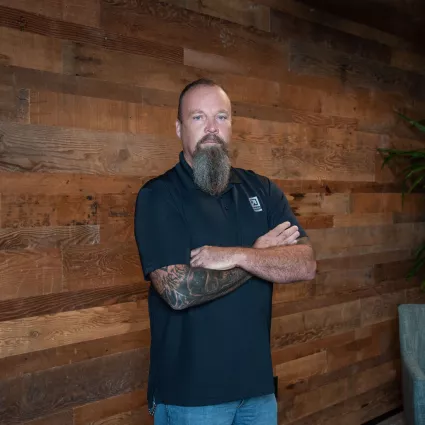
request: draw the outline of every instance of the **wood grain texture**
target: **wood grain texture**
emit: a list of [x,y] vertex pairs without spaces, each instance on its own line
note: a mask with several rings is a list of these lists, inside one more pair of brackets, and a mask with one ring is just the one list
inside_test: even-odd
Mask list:
[[96,194],[100,196],[105,193],[110,194],[118,194],[122,193],[127,195],[136,194],[143,185],[153,177],[129,176],[122,175],[102,176],[86,174],[68,173],[41,173],[22,172],[18,173],[8,172],[4,172],[0,174],[0,193],[6,195],[10,195],[18,193],[42,194],[59,195],[67,194],[69,196],[92,196]]
[[[128,36],[151,40],[164,38],[174,45],[196,50],[201,44],[206,52],[240,59],[253,61],[254,56],[256,62],[275,69],[272,74],[276,75],[276,67],[285,66],[286,58],[281,54],[285,52],[285,47],[267,32],[251,31],[237,24],[194,12],[165,3],[149,0],[137,3],[127,0],[113,3],[101,0],[101,27],[108,31],[119,32]],[[158,23],[163,23],[159,28]]]
[[135,410],[120,413],[107,418],[105,418],[99,421],[91,422],[95,425],[107,424],[114,425],[138,425],[142,423],[145,424],[153,424],[153,418],[150,414],[146,406],[145,407]]
[[2,228],[6,228],[64,226],[73,226],[78,225],[93,226],[98,224],[98,201],[95,196],[91,195],[83,196],[51,195],[14,194],[16,195],[1,195],[1,209],[0,222]]
[[55,425],[59,424],[64,425],[74,425],[73,410],[65,410],[67,411],[57,413],[57,414],[50,415],[40,418],[26,422],[20,422],[24,425]]
[[313,244],[317,248],[318,259],[322,259],[353,256],[363,254],[369,254],[393,250],[395,246],[399,249],[414,249],[414,247],[419,245],[424,236],[425,229],[423,221],[419,223],[403,223],[385,226],[351,227],[344,227],[329,229],[312,229],[309,234]]
[[50,248],[62,248],[75,245],[92,245],[100,243],[100,228],[96,225],[77,225],[75,226],[52,226],[46,227],[40,226],[28,228],[23,227],[0,229],[0,252],[4,250],[17,250],[29,248],[36,250]]
[[[5,65],[11,65],[37,69],[45,71],[58,72],[62,72],[62,43],[59,39],[44,37],[37,34],[20,31],[19,29],[9,28],[2,25],[0,28],[0,64]],[[3,19],[3,13],[5,8],[0,7],[0,16],[2,16],[0,23]],[[27,54],[31,51],[31,55]]]
[[[137,416],[140,423],[144,424],[148,422],[142,422],[142,419],[147,419],[147,415],[149,415],[146,403],[147,403],[147,397],[146,390],[142,389],[134,392],[127,393],[74,408],[74,425],[84,425],[87,423],[102,423],[105,419],[108,424],[112,421],[117,420],[119,416],[131,416],[131,420],[135,421]],[[140,417],[142,411],[146,411],[146,415]],[[140,409],[140,413],[135,412]],[[123,422],[126,423],[134,423],[132,422]],[[132,415],[133,411],[136,415]]]
[[113,243],[82,247],[78,246],[69,247],[63,250],[63,263],[64,267],[63,275],[64,287],[68,290],[75,290],[120,285],[142,282],[143,276],[140,264],[140,257],[134,240],[124,243]]
[[89,42],[100,47],[104,47],[108,49],[125,51],[163,59],[171,63],[182,63],[183,59],[183,51],[181,48],[168,46],[160,43],[128,37],[119,34],[107,33],[103,30],[69,22],[60,21],[7,7],[0,6],[0,25],[5,27],[49,37],[60,40],[68,40],[76,42]]
[[330,425],[336,422],[346,425],[352,425],[364,422],[375,418],[399,406],[401,401],[401,395],[398,383],[390,383],[375,388],[374,390],[355,396],[317,412],[290,423],[297,425]]
[[[249,76],[217,73],[207,70],[176,64],[172,67],[165,61],[136,54],[130,54],[122,52],[96,48],[89,44],[71,43],[66,46],[66,54],[65,73],[80,76],[128,84],[159,90],[175,92],[176,102],[180,91],[190,82],[199,78],[210,78],[215,80],[225,88],[234,101],[240,101],[264,104],[273,104],[278,102],[279,96],[279,86],[277,82]],[[126,63],[127,67],[122,67],[119,63]],[[252,90],[246,90],[245,86],[249,86]]]
[[195,0],[169,0],[166,2],[175,5],[198,13],[216,17],[243,25],[243,26],[252,27],[265,31],[270,31],[270,12],[269,8],[256,2],[248,0],[237,0],[225,1],[221,0],[217,1],[208,0],[201,2],[201,3]]
[[370,62],[327,49],[319,50],[314,45],[303,43],[295,42],[291,44],[290,69],[294,72],[310,75],[327,76],[339,79],[342,83],[365,88],[399,92],[406,95],[423,100],[425,97],[425,92],[424,77],[410,71],[405,71],[392,67]]
[[348,54],[354,54],[369,59],[385,63],[389,63],[391,59],[391,51],[389,47],[379,43],[349,34],[347,32],[335,30],[323,25],[318,25],[295,16],[278,10],[271,10],[271,31],[287,39],[292,39],[308,41],[312,41],[317,45],[342,51]]
[[384,44],[390,47],[410,49],[415,49],[414,45],[406,40],[394,35],[352,20],[346,19],[339,15],[335,15],[321,8],[313,8],[309,5],[295,0],[255,0],[260,4],[267,6],[275,10],[284,12],[307,21],[326,26],[328,28],[332,28],[364,39],[376,41],[380,44]]
[[10,250],[0,251],[0,300],[14,299],[54,293],[62,291],[63,287],[62,280],[62,260],[60,251],[57,249],[47,249],[41,250],[26,249],[22,250]]
[[[112,81],[98,80],[98,79],[71,74],[58,74],[54,72],[9,65],[0,65],[0,76],[2,84],[10,86],[26,87],[31,90],[40,91],[48,91],[58,93],[62,93],[113,100],[137,103],[153,104],[159,106],[165,106],[176,107],[178,100],[175,93],[131,85]],[[67,58],[68,72],[73,59]],[[71,51],[68,44],[66,44],[67,52]]]
[[[92,174],[118,174],[130,176],[149,176],[156,175],[175,165],[180,148],[177,141],[169,143],[168,141],[153,135],[138,136],[124,133],[105,133],[54,127],[5,123],[0,123],[0,170],[14,172],[18,171],[35,172],[58,172]],[[159,159],[155,162],[152,155],[155,151]]]
[[57,313],[84,309],[89,308],[118,304],[126,302],[135,302],[147,298],[148,284],[145,282],[131,285],[108,286],[104,288],[88,289],[82,289],[78,291],[70,291],[58,293],[45,294],[18,299],[0,301],[0,321],[5,321]]
[[26,89],[22,89],[18,90],[14,87],[0,85],[0,120],[1,120],[25,123],[29,122],[29,91]]
[[[146,349],[137,349],[122,353],[105,356],[100,358],[63,366],[62,367],[40,372],[32,376],[28,375],[0,383],[0,393],[4,403],[0,412],[0,419],[1,423],[16,424],[43,416],[43,412],[56,412],[90,402],[143,388],[146,384],[147,378],[147,366],[148,353]],[[55,387],[55,391],[48,390]],[[22,393],[26,395],[22,399]]]
[[126,352],[130,350],[149,347],[150,343],[150,329],[119,334],[117,335],[52,348],[13,356],[0,359],[1,368],[0,373],[1,379],[8,380],[16,377],[34,373],[69,364],[73,364],[100,357],[113,354]]
[[75,311],[57,313],[53,315],[29,317],[18,320],[3,321],[0,331],[0,335],[3,342],[0,348],[0,358],[38,351],[70,344],[102,338],[135,331],[147,329],[149,325],[146,301],[136,301],[101,307],[96,307]]
[[[13,8],[23,11],[45,16],[59,20],[68,21],[88,26],[97,27],[99,24],[99,14],[100,12],[98,0],[91,0],[87,1],[81,0],[74,0],[70,1],[66,0],[43,0],[35,2],[28,0],[20,0],[13,2]],[[0,6],[11,6],[11,2],[8,0],[0,0]]]

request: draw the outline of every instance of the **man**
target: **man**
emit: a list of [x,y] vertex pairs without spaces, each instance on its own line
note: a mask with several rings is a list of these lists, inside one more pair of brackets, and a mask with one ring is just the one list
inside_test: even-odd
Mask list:
[[145,278],[152,283],[149,294],[149,307],[151,326],[151,361],[148,388],[148,404],[156,425],[243,425],[277,425],[277,413],[270,348],[271,307],[273,284],[313,279],[316,267],[313,250],[304,231],[299,225],[284,195],[272,181],[251,171],[231,167],[227,148],[231,140],[231,103],[225,91],[211,80],[202,79],[189,84],[180,95],[176,131],[183,147],[178,165],[147,183],[138,194],[135,216],[135,233]]

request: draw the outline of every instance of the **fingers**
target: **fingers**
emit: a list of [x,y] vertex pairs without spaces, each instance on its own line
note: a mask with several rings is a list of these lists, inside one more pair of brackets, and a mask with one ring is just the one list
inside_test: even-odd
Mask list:
[[278,225],[273,229],[266,234],[272,237],[275,237],[279,235],[284,231],[289,228],[291,224],[290,223],[289,221],[286,221]]
[[201,250],[205,247],[198,247],[200,248],[193,249],[191,252],[191,256],[192,258],[201,252]]
[[300,235],[299,231],[295,231],[293,234],[286,238],[285,243],[288,244],[292,244],[297,241],[297,240]]

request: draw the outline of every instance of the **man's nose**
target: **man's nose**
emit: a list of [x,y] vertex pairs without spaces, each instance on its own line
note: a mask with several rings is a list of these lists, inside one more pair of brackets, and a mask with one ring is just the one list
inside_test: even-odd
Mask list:
[[206,123],[205,132],[208,133],[218,133],[218,127],[216,121],[213,119],[208,119]]

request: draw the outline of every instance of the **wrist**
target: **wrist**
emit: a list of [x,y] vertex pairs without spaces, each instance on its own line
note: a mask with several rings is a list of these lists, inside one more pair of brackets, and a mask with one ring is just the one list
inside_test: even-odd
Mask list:
[[247,256],[247,252],[250,248],[243,248],[237,247],[239,248],[234,248],[233,255],[233,262],[235,266],[236,267],[243,268],[246,263]]

